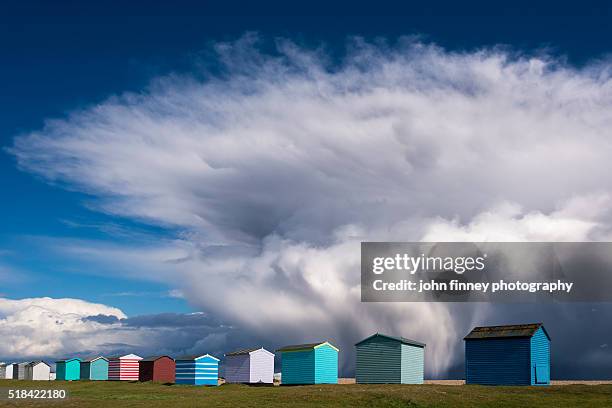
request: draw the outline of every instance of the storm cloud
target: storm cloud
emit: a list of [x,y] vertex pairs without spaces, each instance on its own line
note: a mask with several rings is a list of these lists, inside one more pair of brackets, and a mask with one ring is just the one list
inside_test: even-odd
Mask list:
[[[395,304],[360,304],[359,245],[360,241],[438,241],[569,241],[610,240],[611,216],[611,172],[612,86],[610,61],[600,61],[577,69],[550,55],[533,56],[496,48],[467,52],[453,52],[406,38],[392,45],[352,40],[340,63],[319,50],[304,49],[281,39],[271,55],[259,51],[256,36],[247,36],[238,42],[216,44],[216,70],[158,78],[142,93],[126,93],[71,113],[65,118],[48,120],[42,129],[17,136],[12,150],[21,168],[67,188],[84,191],[96,198],[91,205],[101,211],[180,231],[175,238],[145,247],[107,247],[91,243],[64,249],[100,262],[122,263],[142,279],[155,279],[179,290],[193,306],[239,326],[254,337],[272,343],[328,339],[342,346],[342,370],[351,371],[354,341],[377,330],[428,342],[427,372],[433,376],[445,375],[461,362],[461,339],[472,324],[544,320],[552,335],[563,332],[564,307],[544,311],[525,308],[520,316],[493,305]],[[575,319],[573,329],[588,334],[588,320]],[[597,353],[610,353],[610,347],[599,347]]]

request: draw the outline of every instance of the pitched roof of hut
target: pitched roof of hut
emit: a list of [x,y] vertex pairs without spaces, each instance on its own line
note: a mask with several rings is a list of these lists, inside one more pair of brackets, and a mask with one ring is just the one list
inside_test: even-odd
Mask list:
[[177,357],[175,360],[195,360],[200,359],[205,357],[209,357],[217,361],[219,361],[219,359],[209,354],[206,354],[202,355],[185,355]]
[[108,359],[143,359],[139,356],[134,354],[127,354],[125,355],[119,355],[109,356]]
[[157,356],[150,356],[143,359],[141,361],[145,362],[149,361],[155,361],[165,357],[172,359],[172,357],[165,355],[159,355]]
[[76,360],[80,362],[82,360],[79,358],[66,358],[68,359],[58,360],[57,359],[56,363],[68,362]]
[[234,356],[250,354],[252,352],[263,348],[248,348],[246,349],[242,349],[235,351],[227,353],[225,353],[225,356]]
[[242,349],[235,351],[227,353],[224,355],[229,357],[233,356],[246,355],[259,350],[263,351],[269,354],[273,355],[274,354],[262,347],[258,347],[256,348],[252,348]]
[[358,345],[362,343],[375,337],[382,337],[397,341],[403,344],[411,345],[419,347],[425,347],[426,345],[427,344],[423,343],[417,341],[402,337],[396,336],[392,336],[380,333],[376,333],[362,340],[354,345]]
[[97,360],[102,359],[108,361],[108,358],[107,358],[103,356],[98,356],[94,357],[88,358],[81,360],[83,362],[90,363]]
[[50,365],[44,361],[40,360],[36,361],[33,361],[27,364],[27,366],[35,366],[42,363],[50,367]]
[[324,345],[328,345],[337,351],[339,351],[339,349],[335,346],[327,341],[322,341],[322,342],[293,345],[286,346],[278,349],[276,350],[281,352],[294,351],[298,351],[314,349],[320,347]]
[[550,341],[550,337],[546,331],[542,323],[531,323],[529,324],[508,325],[494,326],[489,326],[475,327],[468,335],[464,337],[464,340],[479,339],[504,338],[511,338],[532,337],[541,327]]

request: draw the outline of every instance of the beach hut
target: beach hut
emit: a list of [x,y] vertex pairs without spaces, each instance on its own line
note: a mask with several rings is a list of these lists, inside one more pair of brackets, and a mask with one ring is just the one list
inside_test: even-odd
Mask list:
[[139,373],[139,362],[143,358],[134,354],[128,354],[126,355],[109,357],[108,379],[115,381],[137,381]]
[[263,383],[272,384],[274,372],[274,354],[263,348],[258,348],[244,349],[225,354],[224,369],[224,378],[227,383]]
[[13,377],[13,363],[10,363],[5,365],[5,376],[0,378],[8,379],[12,379]]
[[50,381],[50,373],[51,369],[50,365],[43,361],[33,361],[25,366],[25,374],[24,376],[26,380],[43,381]]
[[72,358],[68,359],[56,361],[56,380],[69,381],[74,381],[80,379],[80,358]]
[[204,385],[218,385],[218,371],[219,359],[208,354],[198,356],[191,355],[178,357],[176,359],[176,383],[179,384]]
[[100,356],[88,359],[87,359],[80,362],[80,379],[82,380],[103,381],[108,380],[109,362],[107,358]]
[[22,362],[20,363],[14,363],[13,366],[12,378],[16,380],[21,380],[25,379],[25,366],[30,362]]
[[423,384],[424,378],[424,354],[425,344],[405,338],[376,333],[362,340],[356,344],[356,382],[364,384]]
[[481,327],[474,328],[465,338],[465,360],[466,384],[501,385],[548,385],[550,381],[550,338],[542,323]]
[[6,379],[6,370],[7,364],[3,362],[1,363],[0,364],[0,379]]
[[328,341],[315,343],[286,346],[277,350],[281,353],[281,370],[282,384],[286,385],[299,384],[337,384],[338,380],[338,357],[339,349],[330,343]]
[[166,383],[175,383],[176,362],[170,356],[153,356],[140,360],[139,365],[139,381],[152,381]]

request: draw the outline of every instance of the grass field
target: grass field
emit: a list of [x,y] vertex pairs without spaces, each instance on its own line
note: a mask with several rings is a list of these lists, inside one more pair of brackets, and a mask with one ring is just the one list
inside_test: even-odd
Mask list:
[[128,382],[41,382],[0,380],[0,388],[65,388],[70,394],[70,399],[61,402],[39,401],[0,402],[0,406],[20,406],[111,407],[301,407],[489,407],[612,407],[612,385],[572,385],[541,387],[500,387],[433,385],[343,385],[280,387],[253,387],[238,385],[225,385],[212,388]]

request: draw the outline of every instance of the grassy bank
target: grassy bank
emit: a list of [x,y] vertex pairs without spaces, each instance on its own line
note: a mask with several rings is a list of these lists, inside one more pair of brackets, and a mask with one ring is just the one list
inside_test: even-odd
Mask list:
[[0,402],[1,406],[46,406],[85,407],[186,407],[202,406],[221,407],[354,407],[497,407],[612,407],[612,385],[574,385],[539,387],[503,387],[424,385],[340,385],[281,387],[253,387],[238,385],[226,385],[211,388],[144,383],[94,382],[40,382],[0,380],[0,387],[21,388],[65,388],[70,394],[70,399],[61,402],[37,401]]

